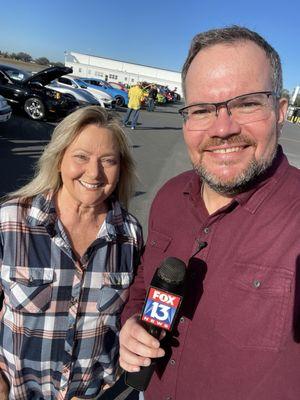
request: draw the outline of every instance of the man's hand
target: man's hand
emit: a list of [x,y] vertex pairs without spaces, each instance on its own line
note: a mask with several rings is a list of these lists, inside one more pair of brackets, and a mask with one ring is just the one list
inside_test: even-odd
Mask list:
[[8,400],[9,398],[9,386],[4,377],[3,377],[0,372],[0,400]]
[[165,352],[160,346],[160,342],[148,333],[143,327],[137,314],[127,320],[120,332],[120,366],[125,370],[129,372],[138,372],[141,366],[149,366],[151,362],[151,358],[155,358],[164,356]]

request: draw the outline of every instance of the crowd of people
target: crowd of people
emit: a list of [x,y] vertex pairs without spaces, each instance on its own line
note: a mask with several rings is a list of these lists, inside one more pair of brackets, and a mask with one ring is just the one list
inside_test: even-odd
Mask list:
[[[67,117],[58,125],[38,162],[34,178],[25,186],[6,196],[0,207],[0,286],[3,303],[0,316],[0,400],[29,400],[114,399],[107,393],[124,372],[137,373],[155,361],[155,372],[144,395],[146,400],[173,399],[225,400],[297,400],[300,393],[298,370],[300,366],[300,246],[297,239],[300,223],[300,172],[290,165],[278,141],[287,111],[287,100],[282,97],[282,74],[280,57],[274,48],[259,34],[244,27],[234,26],[199,33],[194,37],[182,71],[182,82],[186,105],[179,110],[183,118],[183,135],[193,168],[169,180],[158,192],[151,206],[147,241],[144,246],[141,225],[126,209],[133,194],[136,171],[125,133],[119,121],[100,107],[91,106],[78,110]],[[147,291],[156,269],[166,257],[178,257],[186,266],[186,281],[182,307],[177,316],[175,330],[163,332],[160,337],[153,337],[140,317]],[[143,93],[140,83],[130,89],[128,109],[122,123],[136,129]],[[153,112],[157,88],[152,84],[149,94],[148,111]],[[168,309],[155,310],[163,321]]]

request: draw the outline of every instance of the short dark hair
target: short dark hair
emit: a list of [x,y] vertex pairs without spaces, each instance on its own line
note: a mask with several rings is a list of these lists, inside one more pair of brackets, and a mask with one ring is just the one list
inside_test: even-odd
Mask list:
[[185,62],[182,69],[182,86],[184,95],[186,95],[185,88],[186,75],[193,60],[199,51],[217,44],[230,44],[243,41],[252,41],[265,51],[265,53],[270,62],[273,71],[272,80],[273,89],[276,94],[280,95],[282,88],[282,72],[281,61],[279,55],[273,47],[261,36],[259,34],[244,27],[234,25],[229,27],[214,29],[198,34],[193,38],[186,61]]

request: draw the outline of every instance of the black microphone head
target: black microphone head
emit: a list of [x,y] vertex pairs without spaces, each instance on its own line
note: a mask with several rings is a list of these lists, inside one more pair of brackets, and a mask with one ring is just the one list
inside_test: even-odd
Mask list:
[[162,261],[157,271],[157,273],[160,279],[161,279],[167,283],[169,283],[173,285],[179,285],[184,282],[185,278],[186,270],[186,266],[184,262],[179,259],[175,257],[169,257]]

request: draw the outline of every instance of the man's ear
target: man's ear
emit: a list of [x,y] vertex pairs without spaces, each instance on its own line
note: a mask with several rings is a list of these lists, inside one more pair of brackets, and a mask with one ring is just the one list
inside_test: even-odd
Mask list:
[[288,100],[285,98],[280,98],[278,104],[278,108],[277,123],[282,126],[286,118],[286,115],[288,107]]

